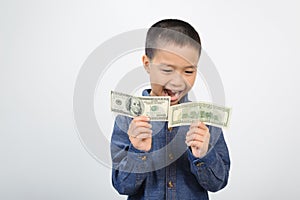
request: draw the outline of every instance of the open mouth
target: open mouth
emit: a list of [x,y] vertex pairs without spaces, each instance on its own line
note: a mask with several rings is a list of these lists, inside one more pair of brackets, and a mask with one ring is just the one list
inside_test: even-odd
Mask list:
[[168,89],[164,89],[163,92],[164,92],[164,96],[170,96],[171,98],[171,102],[173,102],[179,100],[180,95],[182,94],[182,91],[173,91]]

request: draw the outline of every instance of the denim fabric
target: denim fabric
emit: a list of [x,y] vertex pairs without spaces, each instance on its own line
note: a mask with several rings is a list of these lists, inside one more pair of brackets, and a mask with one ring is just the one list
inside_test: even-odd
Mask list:
[[[190,149],[185,143],[185,136],[190,126],[175,127],[169,130],[166,122],[151,122],[153,132],[152,141],[152,149],[148,152],[143,152],[133,147],[128,137],[127,132],[130,123],[132,119],[124,116],[117,116],[116,119],[111,140],[112,172],[112,180],[114,188],[121,194],[128,195],[128,199],[135,200],[161,200],[165,199],[192,200],[209,200],[208,191],[214,192],[219,190],[226,186],[228,179],[230,164],[230,159],[226,143],[223,134],[222,129],[212,126],[208,126],[211,135],[210,138],[209,150],[205,156],[201,158],[194,157]],[[150,90],[145,90],[142,95],[149,95]],[[187,102],[188,99],[186,95],[181,102]]]

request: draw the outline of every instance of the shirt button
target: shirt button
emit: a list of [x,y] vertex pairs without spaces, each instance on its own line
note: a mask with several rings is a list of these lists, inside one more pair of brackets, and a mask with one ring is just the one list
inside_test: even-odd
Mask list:
[[147,158],[145,155],[141,157],[141,158],[144,162]]
[[202,166],[204,163],[205,162],[199,162],[195,165],[198,167]]
[[173,188],[173,184],[172,181],[169,181],[168,183],[168,187],[171,188]]
[[174,158],[173,154],[171,153],[168,155],[170,160],[173,160]]

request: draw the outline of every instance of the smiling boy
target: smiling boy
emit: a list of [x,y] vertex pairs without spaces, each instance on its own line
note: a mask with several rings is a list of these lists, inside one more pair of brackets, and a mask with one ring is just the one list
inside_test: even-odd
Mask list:
[[[230,164],[229,154],[222,129],[204,124],[198,121],[193,123],[189,126],[184,126],[168,129],[168,122],[154,122],[146,116],[138,116],[132,119],[128,117],[117,116],[111,140],[111,152],[113,164],[112,175],[113,185],[120,194],[128,195],[128,199],[151,199],[155,200],[166,199],[208,199],[208,191],[217,191],[227,186]],[[197,73],[197,66],[201,52],[201,44],[199,35],[191,25],[181,20],[167,19],[155,23],[148,31],[146,41],[146,51],[142,59],[144,67],[150,78],[151,88],[143,92],[143,96],[170,96],[172,105],[188,102],[188,93],[194,84]]]

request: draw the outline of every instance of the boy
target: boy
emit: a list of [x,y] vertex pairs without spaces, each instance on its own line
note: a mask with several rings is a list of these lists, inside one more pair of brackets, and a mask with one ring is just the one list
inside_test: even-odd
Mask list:
[[[113,164],[112,175],[113,186],[121,194],[128,195],[128,199],[151,199],[155,200],[170,199],[191,199],[208,200],[208,191],[217,191],[226,186],[228,180],[230,161],[227,146],[220,128],[209,126],[197,121],[188,126],[175,127],[168,130],[168,122],[154,122],[146,116],[138,116],[133,119],[123,116],[117,116],[111,140],[111,152]],[[201,42],[198,34],[190,24],[180,20],[167,19],[155,23],[148,31],[146,41],[146,52],[142,59],[145,69],[149,75],[151,84],[151,89],[143,91],[143,96],[171,96],[171,105],[188,102],[187,95],[194,83],[197,72],[197,66],[201,51]]]

